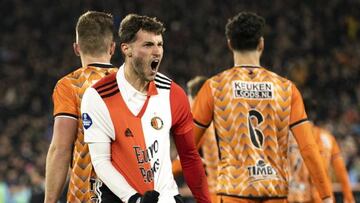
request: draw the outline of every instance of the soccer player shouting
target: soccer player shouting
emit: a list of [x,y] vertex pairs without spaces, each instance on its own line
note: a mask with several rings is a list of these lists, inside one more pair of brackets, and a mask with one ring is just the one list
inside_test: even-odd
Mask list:
[[89,145],[91,157],[95,170],[103,184],[98,190],[103,194],[103,202],[112,202],[118,197],[125,202],[158,202],[169,203],[182,201],[175,181],[172,174],[170,154],[170,133],[174,138],[180,158],[186,181],[190,188],[197,202],[210,202],[207,181],[200,157],[194,143],[192,117],[188,100],[185,93],[178,85],[158,71],[159,66],[163,56],[163,40],[162,35],[164,31],[163,23],[154,18],[130,14],[123,19],[120,25],[119,33],[121,50],[126,62],[121,66],[117,74],[110,75],[97,83],[85,92],[81,108],[86,141]]

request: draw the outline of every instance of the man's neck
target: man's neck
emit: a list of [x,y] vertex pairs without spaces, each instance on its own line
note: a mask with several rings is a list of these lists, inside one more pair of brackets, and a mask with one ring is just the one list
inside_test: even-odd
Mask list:
[[245,65],[260,66],[260,53],[259,53],[256,51],[235,51],[233,56],[234,58],[234,64],[239,65]]
[[142,93],[147,93],[148,88],[149,84],[149,81],[146,81],[134,71],[134,68],[129,64],[125,63],[124,70],[124,74],[125,78],[129,83],[132,86],[138,91]]
[[110,61],[111,57],[107,56],[95,57],[85,55],[81,56],[81,58],[82,66],[85,67],[89,64],[95,63],[99,63],[110,64]]

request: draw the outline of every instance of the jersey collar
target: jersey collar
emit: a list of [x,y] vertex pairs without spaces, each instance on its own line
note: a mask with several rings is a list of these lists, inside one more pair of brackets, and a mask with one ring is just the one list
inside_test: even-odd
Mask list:
[[147,96],[151,96],[156,95],[158,94],[156,86],[154,81],[150,81],[149,86],[147,93]]
[[261,66],[252,64],[234,64],[235,67],[246,68],[261,68]]
[[113,68],[114,66],[112,64],[108,63],[92,63],[87,65],[88,66],[90,66],[104,68]]

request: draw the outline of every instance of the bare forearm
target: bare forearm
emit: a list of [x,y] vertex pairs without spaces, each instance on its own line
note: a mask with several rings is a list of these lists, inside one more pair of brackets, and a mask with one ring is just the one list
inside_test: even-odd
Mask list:
[[56,203],[59,198],[63,189],[66,179],[68,171],[71,158],[71,149],[60,149],[52,145],[51,145],[48,152],[46,163],[46,167],[45,190],[45,203]]

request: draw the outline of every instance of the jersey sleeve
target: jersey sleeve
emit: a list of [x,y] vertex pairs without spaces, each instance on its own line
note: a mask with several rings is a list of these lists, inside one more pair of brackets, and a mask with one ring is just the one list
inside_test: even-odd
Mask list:
[[292,85],[291,111],[290,114],[290,128],[294,127],[308,121],[306,111],[305,113],[305,109],[302,97],[299,91],[296,87],[295,85]]
[[89,150],[91,158],[91,161],[94,167],[95,171],[98,176],[114,194],[120,198],[123,202],[127,202],[131,196],[137,193],[135,189],[131,187],[124,177],[117,170],[112,164],[111,159],[111,143],[102,143],[96,142],[98,143],[89,143]]
[[331,154],[331,159],[335,159],[337,156],[341,156],[340,148],[339,147],[334,136],[332,134],[331,136],[331,147],[332,145]]
[[310,122],[305,122],[305,123],[293,126],[291,129],[296,140],[298,144],[300,151],[302,157],[313,181],[316,187],[319,192],[321,198],[323,199],[327,197],[331,197],[332,192],[331,191],[331,184],[326,172],[323,160],[320,154],[319,148],[317,145],[313,135],[312,128]]
[[207,180],[200,156],[195,146],[193,133],[194,132],[190,131],[184,134],[174,134],[174,140],[180,159],[181,167],[183,170],[183,174],[185,178],[186,182],[190,189],[197,202],[202,203],[207,203],[211,202],[210,199]]
[[72,88],[71,84],[66,78],[62,78],[64,79],[59,80],[54,89],[52,97],[53,99],[53,103],[54,107],[53,114],[54,117],[61,116],[68,116],[73,118],[78,119],[80,113],[78,109],[79,104],[77,98],[74,88]]
[[103,142],[110,142],[115,139],[115,132],[113,124],[108,110],[105,103],[97,92],[94,88],[90,87],[84,93],[81,105],[82,120],[83,124],[84,132],[84,140],[86,143]]
[[176,134],[184,134],[188,132],[193,129],[192,115],[190,109],[190,105],[187,97],[183,89],[175,83],[173,81],[171,85],[170,96],[171,109],[172,119],[172,124],[171,131]]
[[352,190],[351,185],[344,161],[341,155],[340,149],[334,137],[332,135],[332,154],[331,163],[336,175],[336,179],[341,183],[344,199],[348,202],[355,202],[354,197],[352,193]]
[[209,127],[211,123],[213,117],[214,105],[214,101],[213,96],[210,85],[210,80],[207,80],[199,91],[194,101],[192,108],[194,119],[195,124],[200,127],[205,128]]

